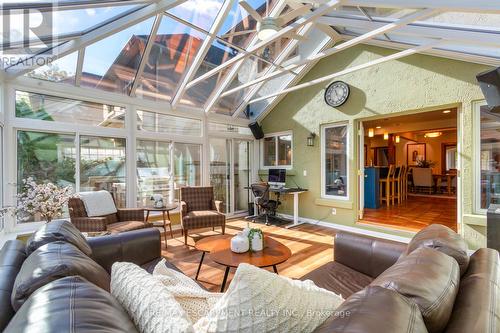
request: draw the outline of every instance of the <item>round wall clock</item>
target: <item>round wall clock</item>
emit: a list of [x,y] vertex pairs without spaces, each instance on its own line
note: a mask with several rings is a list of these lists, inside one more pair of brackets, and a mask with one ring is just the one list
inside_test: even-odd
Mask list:
[[344,104],[347,100],[349,96],[350,92],[349,85],[342,81],[335,81],[328,86],[325,92],[325,102],[329,105],[333,107],[338,107]]

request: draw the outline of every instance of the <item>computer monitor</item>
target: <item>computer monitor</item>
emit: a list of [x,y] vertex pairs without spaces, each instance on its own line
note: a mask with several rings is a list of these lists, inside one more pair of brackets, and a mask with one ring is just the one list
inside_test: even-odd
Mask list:
[[286,169],[269,169],[268,180],[268,182],[270,186],[279,187],[283,187],[285,186],[286,178]]

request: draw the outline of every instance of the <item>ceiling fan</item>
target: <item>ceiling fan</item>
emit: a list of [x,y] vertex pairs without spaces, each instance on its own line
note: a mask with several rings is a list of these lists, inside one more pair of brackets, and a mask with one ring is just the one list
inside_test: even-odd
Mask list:
[[[256,29],[233,32],[224,35],[223,38],[248,34],[257,32],[257,37],[261,40],[265,40],[270,38],[286,25],[288,23],[296,18],[309,12],[314,7],[312,5],[321,4],[323,0],[313,1],[286,0],[292,9],[292,10],[277,17],[270,17],[268,12],[270,3],[266,2],[266,8],[267,8],[265,16],[263,16],[246,1],[248,0],[239,0],[239,4],[251,17],[257,21]],[[289,37],[297,39],[303,39],[303,37],[298,35],[293,31],[288,34]]]

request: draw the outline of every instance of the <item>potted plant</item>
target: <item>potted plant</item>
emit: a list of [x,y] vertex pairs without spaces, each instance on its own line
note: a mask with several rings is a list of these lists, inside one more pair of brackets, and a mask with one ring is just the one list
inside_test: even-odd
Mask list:
[[416,166],[420,168],[433,168],[436,164],[436,162],[429,160],[421,159],[417,159],[416,162]]
[[68,201],[73,195],[73,189],[69,186],[61,188],[52,183],[37,184],[31,177],[23,180],[22,192],[17,195],[18,202],[16,210],[16,213],[22,213],[29,216],[36,214],[39,214],[47,223],[51,222],[54,218],[62,215],[64,206],[67,205]]
[[248,238],[250,243],[250,247],[251,251],[255,252],[263,250],[264,246],[264,238],[263,233],[261,229],[253,228],[249,230]]

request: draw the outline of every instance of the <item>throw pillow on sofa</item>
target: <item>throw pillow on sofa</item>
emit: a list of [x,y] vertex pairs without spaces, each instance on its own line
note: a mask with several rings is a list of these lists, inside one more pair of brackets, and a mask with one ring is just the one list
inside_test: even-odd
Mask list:
[[92,254],[92,250],[88,244],[86,239],[78,229],[70,222],[66,220],[56,220],[45,224],[30,237],[26,245],[26,251],[28,256],[37,249],[45,244],[57,241],[62,241],[73,244],[75,246],[88,257]]
[[443,225],[437,224],[433,224],[419,231],[412,239],[408,245],[406,252],[401,256],[406,256],[415,250],[422,247],[431,248],[446,254],[455,259],[459,265],[461,275],[463,275],[468,268],[469,260],[469,256],[467,252],[468,247],[464,239],[458,234],[451,229]]
[[342,297],[334,293],[318,287],[310,280],[303,281],[295,280],[275,274],[248,264],[240,264],[227,291],[210,311],[208,315],[199,320],[194,326],[196,332],[263,332],[298,332],[303,333],[312,332],[328,318],[343,301]]
[[460,280],[458,263],[451,257],[438,251],[424,247],[414,251],[407,256],[401,258],[393,265],[376,278],[371,284],[373,286],[379,286],[393,290],[410,299],[418,305],[429,333],[435,333],[442,332],[446,325],[451,315],[458,290]]
[[188,316],[192,323],[196,322],[201,318],[207,315],[210,310],[219,300],[223,294],[221,293],[210,292],[204,289],[189,277],[178,271],[168,268],[165,264],[165,259],[163,259],[154,267],[153,276],[163,283],[166,288],[169,292],[181,306]]
[[82,332],[133,333],[138,331],[120,304],[107,292],[79,276],[71,276],[52,281],[34,292],[17,312],[6,328],[5,333],[32,332],[42,333],[69,332],[75,333]]
[[139,331],[143,333],[193,332],[193,326],[187,315],[175,299],[168,291],[161,281],[153,276],[143,269],[135,264],[123,262],[118,262],[113,264],[111,271],[111,293],[124,308],[132,319]]
[[76,247],[70,243],[62,242],[52,242],[42,246],[32,253],[24,262],[16,278],[13,289],[11,299],[13,308],[17,311],[26,300],[34,291],[50,282],[66,276],[74,276],[79,275],[105,290],[109,291],[110,276],[101,266],[84,254]]

